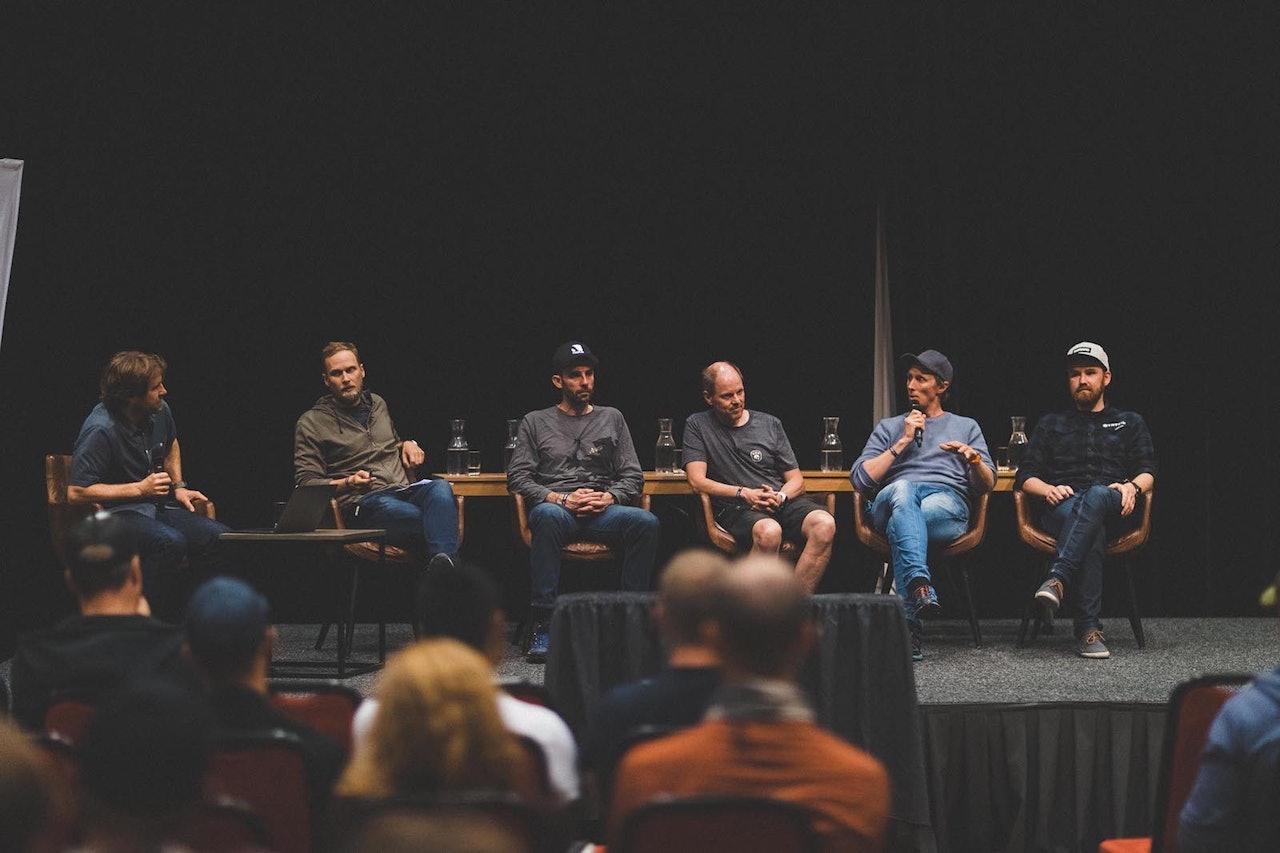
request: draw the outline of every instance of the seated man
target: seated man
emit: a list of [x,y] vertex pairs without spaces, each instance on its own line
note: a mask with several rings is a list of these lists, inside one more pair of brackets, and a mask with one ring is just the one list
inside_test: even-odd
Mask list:
[[178,572],[185,557],[196,577],[216,573],[217,537],[229,527],[194,511],[194,500],[208,500],[202,492],[189,488],[183,477],[182,459],[174,418],[165,399],[166,360],[157,355],[125,350],[114,355],[103,370],[100,383],[100,401],[83,423],[75,443],[67,497],[71,504],[100,504],[133,529],[140,553],[145,593],[157,615],[177,619],[189,584]]
[[548,625],[559,583],[562,546],[581,539],[623,546],[622,582],[623,590],[648,590],[660,534],[659,522],[653,514],[632,506],[643,490],[643,475],[627,424],[618,409],[591,404],[598,358],[581,342],[567,342],[553,353],[551,382],[562,394],[558,405],[528,413],[520,423],[517,446],[507,469],[508,490],[521,495],[529,507],[528,522],[532,534],[531,563],[532,587],[532,638],[528,654],[531,662],[545,661],[548,649]]
[[[1193,787],[1181,813],[1176,849],[1185,853],[1211,853],[1215,851],[1251,853],[1274,850],[1280,833],[1280,813],[1275,806],[1280,802],[1280,667],[1259,674],[1253,682],[1226,702],[1212,723]],[[1272,597],[1280,586],[1280,575],[1269,590]]]
[[1072,346],[1067,353],[1067,380],[1074,407],[1064,412],[1047,414],[1036,425],[1015,478],[1015,487],[1045,502],[1039,524],[1057,540],[1057,553],[1048,577],[1035,594],[1035,603],[1052,616],[1071,588],[1077,607],[1073,624],[1078,656],[1103,660],[1110,656],[1102,631],[1101,604],[1106,542],[1137,523],[1138,496],[1154,487],[1156,460],[1152,439],[1144,419],[1136,412],[1116,409],[1106,403],[1105,390],[1111,380],[1108,353],[1098,344],[1085,341]]
[[584,765],[590,769],[601,788],[610,783],[616,761],[630,733],[642,726],[684,727],[700,721],[720,680],[720,662],[712,644],[711,623],[715,593],[730,563],[720,553],[707,549],[690,549],[676,555],[661,573],[658,596],[653,609],[653,619],[667,655],[666,668],[656,676],[633,683],[617,685],[605,694],[590,713],[582,747]]
[[[507,624],[496,586],[483,571],[464,563],[434,565],[420,580],[415,600],[415,634],[419,639],[448,638],[461,641],[485,656],[496,670],[507,645]],[[580,798],[576,742],[563,718],[550,709],[520,700],[502,691],[498,695],[498,712],[506,728],[514,734],[531,738],[539,744],[546,759],[550,785],[557,804],[567,806]],[[366,699],[360,706],[353,721],[353,740],[365,739],[378,711],[377,699]]]
[[320,806],[328,800],[332,788],[345,763],[344,750],[337,743],[271,706],[268,700],[268,672],[276,633],[268,618],[267,599],[241,579],[220,576],[206,582],[194,592],[188,604],[185,622],[187,658],[207,689],[214,715],[224,734],[280,729],[299,735],[305,756],[313,806]]
[[913,407],[909,413],[880,420],[851,469],[850,480],[870,502],[871,523],[889,542],[896,589],[902,598],[911,634],[913,659],[922,660],[922,619],[941,613],[927,560],[929,544],[950,542],[968,531],[971,497],[990,491],[995,485],[995,469],[980,427],[975,420],[942,410],[955,377],[949,359],[933,349],[901,357],[907,364],[906,390]]
[[796,563],[795,573],[808,592],[814,592],[830,560],[836,527],[833,517],[814,501],[804,496],[805,484],[786,432],[776,416],[746,409],[743,376],[736,366],[728,362],[715,362],[702,371],[703,398],[711,410],[692,414],[686,421],[683,437],[683,466],[693,491],[711,496],[717,523],[733,535],[740,548],[761,555],[778,553],[784,537],[806,543]]
[[458,514],[451,486],[447,480],[421,480],[411,484],[408,471],[425,463],[425,453],[414,439],[400,439],[383,397],[364,390],[365,370],[354,343],[331,342],[322,349],[322,381],[329,391],[298,419],[295,430],[294,459],[296,485],[327,482],[333,486],[345,516],[354,526],[387,529],[387,543],[423,553],[424,561],[442,553],[449,559],[458,551]]
[[615,840],[627,813],[655,798],[718,795],[770,797],[804,806],[812,812],[814,827],[830,849],[880,849],[888,821],[890,790],[888,774],[878,759],[817,726],[795,679],[816,640],[808,593],[786,564],[775,557],[748,556],[726,572],[717,588],[714,643],[723,665],[724,681],[702,723],[681,732],[634,747],[621,760],[609,816],[610,837]]
[[161,674],[183,680],[190,677],[181,657],[182,635],[179,629],[151,617],[147,601],[142,594],[142,571],[133,530],[119,515],[100,512],[75,523],[63,540],[66,583],[78,601],[79,613],[53,627],[24,634],[12,659],[11,680],[13,715],[27,730],[40,731],[52,698],[62,691],[71,691],[91,702],[137,676]]

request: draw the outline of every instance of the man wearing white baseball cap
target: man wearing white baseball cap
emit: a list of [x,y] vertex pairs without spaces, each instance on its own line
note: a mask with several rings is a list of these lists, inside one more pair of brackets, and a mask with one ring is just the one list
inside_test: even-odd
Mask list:
[[1042,417],[1037,423],[1016,476],[1015,487],[1045,502],[1039,524],[1057,539],[1058,550],[1048,578],[1035,593],[1036,603],[1049,615],[1056,611],[1070,589],[1075,606],[1074,626],[1078,655],[1093,659],[1109,658],[1100,620],[1104,556],[1107,540],[1136,522],[1137,499],[1153,487],[1157,468],[1152,438],[1142,415],[1107,405],[1104,393],[1112,378],[1108,353],[1099,344],[1085,340],[1067,349],[1067,382],[1074,408]]

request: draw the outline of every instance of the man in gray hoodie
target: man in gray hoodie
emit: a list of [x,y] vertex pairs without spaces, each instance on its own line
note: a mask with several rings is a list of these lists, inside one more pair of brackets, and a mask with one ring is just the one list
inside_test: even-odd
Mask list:
[[330,483],[347,519],[361,527],[385,528],[388,543],[423,553],[428,559],[440,554],[456,556],[458,517],[451,485],[445,479],[411,482],[410,471],[425,462],[425,453],[416,441],[400,439],[384,399],[364,389],[365,370],[354,343],[330,342],[322,351],[322,381],[329,391],[298,419],[295,431],[294,462],[296,484]]

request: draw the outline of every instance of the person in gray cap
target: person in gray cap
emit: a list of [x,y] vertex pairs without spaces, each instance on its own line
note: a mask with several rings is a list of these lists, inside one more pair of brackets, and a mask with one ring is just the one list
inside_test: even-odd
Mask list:
[[889,541],[896,588],[902,597],[911,633],[913,659],[922,660],[923,620],[942,613],[927,564],[929,543],[949,542],[967,532],[971,498],[990,491],[995,485],[995,469],[984,437],[976,420],[943,410],[954,380],[953,364],[941,353],[931,349],[899,357],[906,368],[906,390],[912,409],[905,414],[882,419],[873,430],[849,474],[853,484],[869,501],[870,522]]
[[1058,552],[1048,577],[1035,594],[1036,603],[1049,615],[1057,610],[1069,588],[1075,596],[1074,631],[1080,656],[1095,659],[1109,658],[1100,618],[1106,540],[1137,523],[1138,498],[1153,488],[1156,472],[1155,447],[1144,419],[1136,412],[1120,410],[1106,404],[1105,390],[1112,380],[1108,354],[1098,343],[1083,341],[1067,349],[1067,382],[1074,406],[1069,410],[1044,416],[1036,425],[1015,478],[1015,487],[1044,502],[1039,524],[1057,538]]
[[547,629],[560,578],[562,545],[583,539],[621,545],[624,553],[621,573],[623,590],[648,591],[660,535],[659,521],[651,512],[632,506],[643,489],[643,474],[626,421],[618,409],[592,404],[598,359],[586,344],[570,340],[554,350],[551,382],[562,398],[555,406],[531,412],[522,419],[507,475],[508,491],[520,494],[530,508],[527,520],[532,534],[531,561],[532,589],[530,642],[527,654],[531,662],[545,661],[548,647]]

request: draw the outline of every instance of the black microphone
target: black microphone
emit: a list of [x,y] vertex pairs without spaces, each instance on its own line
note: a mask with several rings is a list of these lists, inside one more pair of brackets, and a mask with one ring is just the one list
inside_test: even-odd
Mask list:
[[[916,427],[914,435],[914,440],[917,447],[921,447],[923,439],[923,429],[920,427]],[[914,401],[911,404],[911,411],[920,411],[921,409],[919,403]]]
[[[148,450],[149,462],[150,460],[152,473],[160,473],[165,471],[164,465],[165,457],[165,448],[163,443],[158,443]],[[157,508],[163,508],[167,500],[167,495],[159,495],[154,498],[154,502]]]

